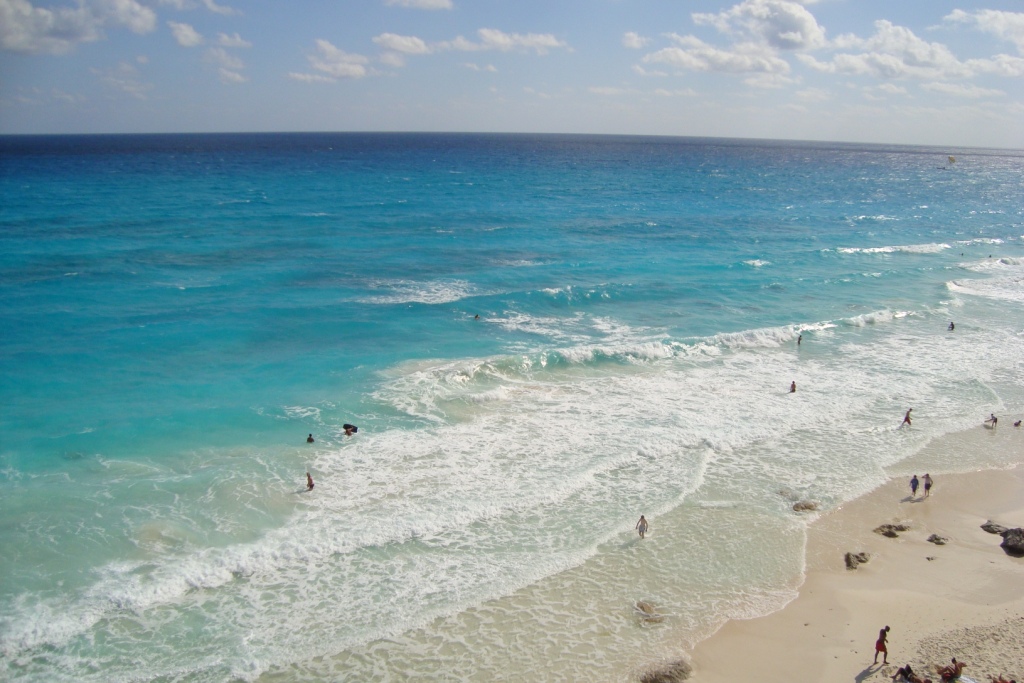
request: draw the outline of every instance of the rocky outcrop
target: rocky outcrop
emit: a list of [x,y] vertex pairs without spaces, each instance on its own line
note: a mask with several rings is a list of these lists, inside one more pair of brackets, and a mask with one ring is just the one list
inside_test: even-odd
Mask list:
[[980,526],[981,528],[987,532],[992,534],[1001,535],[1008,530],[1005,526],[996,523],[990,520]]
[[927,541],[933,543],[937,545],[945,545],[949,539],[937,534],[933,534],[928,537]]
[[884,524],[872,530],[876,533],[878,533],[887,537],[894,538],[898,537],[899,532],[904,532],[910,530],[910,526],[903,524]]
[[1008,529],[1002,533],[1003,540],[1000,545],[1006,553],[1018,557],[1024,557],[1024,529],[1020,528]]
[[819,503],[807,500],[802,500],[793,504],[792,509],[797,512],[810,511],[815,511],[819,509]]
[[640,683],[681,683],[689,679],[692,672],[692,667],[685,661],[679,660],[668,663],[644,674],[640,678]]
[[847,552],[844,557],[846,566],[848,570],[856,569],[858,565],[868,562],[870,557],[869,553],[863,552],[857,553]]

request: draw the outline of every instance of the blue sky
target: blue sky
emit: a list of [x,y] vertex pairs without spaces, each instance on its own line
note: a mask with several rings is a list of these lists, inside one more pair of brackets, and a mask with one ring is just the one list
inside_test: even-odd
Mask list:
[[436,131],[565,132],[796,139],[1024,148],[1024,1],[915,0],[377,0],[0,0],[0,133],[292,131]]

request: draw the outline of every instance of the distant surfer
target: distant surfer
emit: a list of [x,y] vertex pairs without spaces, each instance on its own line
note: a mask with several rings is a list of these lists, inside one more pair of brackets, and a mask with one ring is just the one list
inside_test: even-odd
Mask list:
[[307,491],[311,491],[314,487],[314,483],[312,478],[309,472],[306,473],[307,481]]
[[795,393],[796,391],[796,385],[795,381],[792,381],[790,387],[789,393]]
[[800,346],[802,341],[802,334],[799,334],[798,336],[797,345]]
[[344,432],[346,436],[350,436],[358,432],[358,427],[354,425],[345,423],[343,426]]
[[476,314],[474,317],[475,320],[479,320],[480,318],[479,314]]
[[955,329],[954,321],[953,323],[952,320],[949,324],[948,329],[948,331],[954,331]]
[[912,412],[912,408],[906,411],[901,427],[905,425],[907,426],[911,426],[911,418],[910,413]]
[[314,443],[314,438],[311,433],[310,433],[307,438],[307,443]]
[[648,523],[644,515],[641,515],[635,527],[638,530],[640,538],[643,539],[648,529]]

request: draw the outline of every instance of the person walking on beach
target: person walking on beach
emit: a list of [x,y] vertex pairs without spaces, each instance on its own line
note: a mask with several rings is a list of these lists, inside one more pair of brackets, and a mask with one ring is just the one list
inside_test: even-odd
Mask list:
[[924,497],[929,497],[930,493],[933,483],[930,474],[926,473],[923,478]]
[[877,655],[882,652],[883,656],[883,664],[887,664],[887,635],[890,629],[891,628],[887,625],[879,631],[879,635],[875,645],[875,654],[873,663],[877,664]]
[[640,538],[643,539],[648,529],[648,523],[644,515],[641,515],[635,527],[638,530]]
[[910,413],[912,412],[912,408],[906,411],[901,427],[905,425],[907,426],[911,426],[911,418]]
[[307,481],[307,491],[311,491],[314,487],[314,483],[312,478],[309,472],[306,473]]
[[919,486],[919,481],[915,473],[910,481],[910,485],[912,492],[912,496],[915,497]]

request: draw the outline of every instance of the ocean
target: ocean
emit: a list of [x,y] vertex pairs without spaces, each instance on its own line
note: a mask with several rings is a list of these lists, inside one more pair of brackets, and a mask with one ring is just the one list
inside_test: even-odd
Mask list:
[[[685,654],[727,620],[767,613],[791,600],[802,580],[807,525],[819,515],[921,465],[940,475],[1023,462],[1020,447],[949,448],[921,464],[923,449],[999,415],[1004,438],[1024,408],[1024,151],[656,137],[433,134],[239,134],[0,138],[0,679],[18,681],[631,681],[649,665]],[[793,513],[799,500],[818,502],[819,512]],[[633,529],[641,513],[651,522],[645,540]]]

